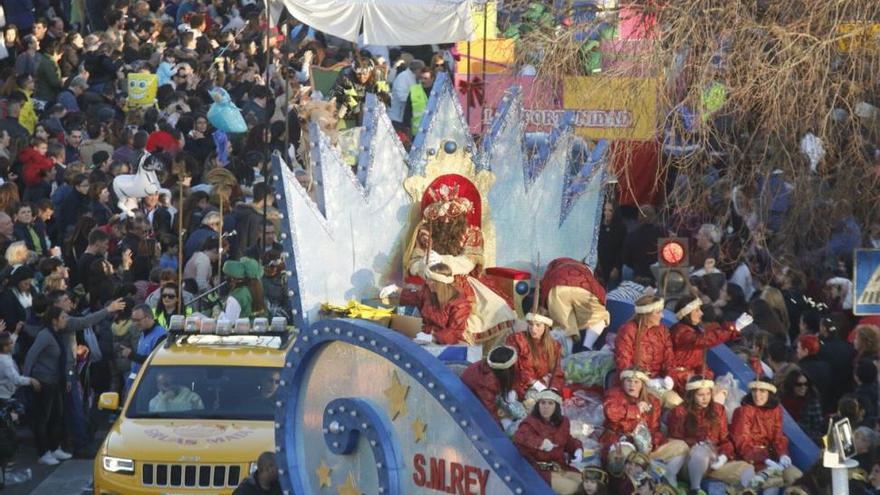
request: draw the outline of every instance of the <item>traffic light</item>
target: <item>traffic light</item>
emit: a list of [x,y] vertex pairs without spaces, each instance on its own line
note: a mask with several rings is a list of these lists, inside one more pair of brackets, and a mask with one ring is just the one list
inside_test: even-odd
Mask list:
[[689,244],[686,238],[671,237],[658,239],[658,258],[659,264],[656,275],[658,291],[659,295],[667,299],[676,299],[687,294],[690,286],[689,279],[691,268],[689,262]]

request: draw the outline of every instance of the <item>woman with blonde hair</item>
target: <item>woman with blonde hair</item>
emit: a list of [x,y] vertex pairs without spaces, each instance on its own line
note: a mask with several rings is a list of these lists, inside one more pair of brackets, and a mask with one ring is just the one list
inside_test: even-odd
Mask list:
[[553,322],[542,310],[526,314],[527,330],[523,332],[516,332],[508,336],[506,344],[517,350],[518,358],[516,365],[516,380],[514,384],[514,388],[520,400],[525,400],[527,395],[532,396],[548,388],[562,389],[565,379],[561,363],[561,350],[560,345],[550,334]]
[[8,182],[0,185],[0,211],[7,212],[10,216],[14,216],[16,212],[14,211],[20,201],[20,197],[17,185],[14,183]]
[[791,326],[790,316],[785,301],[785,297],[780,290],[775,287],[767,286],[761,291],[760,298],[768,304],[783,326],[787,333]]

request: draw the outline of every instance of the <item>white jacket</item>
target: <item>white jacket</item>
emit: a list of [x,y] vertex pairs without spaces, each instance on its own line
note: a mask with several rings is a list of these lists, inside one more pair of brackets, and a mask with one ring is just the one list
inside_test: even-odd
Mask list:
[[0,399],[8,399],[12,397],[18,387],[32,384],[29,377],[23,376],[19,373],[17,366],[10,354],[0,354]]

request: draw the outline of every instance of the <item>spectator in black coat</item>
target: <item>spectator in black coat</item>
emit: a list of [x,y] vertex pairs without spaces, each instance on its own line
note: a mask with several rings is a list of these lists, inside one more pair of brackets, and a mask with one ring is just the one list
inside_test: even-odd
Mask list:
[[80,217],[90,212],[89,204],[90,202],[88,195],[90,184],[88,177],[84,174],[77,174],[72,180],[73,190],[68,194],[62,198],[56,210],[56,220],[60,226],[74,226]]
[[235,220],[235,229],[237,233],[237,240],[233,257],[237,258],[250,248],[262,242],[263,218],[264,206],[272,206],[273,200],[273,195],[270,187],[264,183],[259,183],[254,186],[252,203],[239,203],[233,212]]
[[856,385],[854,392],[865,412],[864,423],[872,428],[877,423],[878,415],[878,379],[877,375],[878,371],[874,362],[868,359],[862,359],[856,366],[854,377]]
[[640,222],[638,227],[627,235],[623,245],[622,262],[633,271],[633,278],[643,277],[654,278],[650,266],[657,262],[657,240],[666,235],[664,229],[657,224],[655,208],[649,205],[641,207]]
[[829,364],[831,371],[830,376],[834,376],[834,385],[831,390],[830,400],[836,403],[844,394],[852,391],[854,387],[853,376],[853,366],[856,354],[852,345],[843,338],[846,334],[842,326],[842,320],[836,314],[820,319],[819,332],[819,338],[821,345],[818,357]]
[[88,244],[85,250],[76,260],[76,268],[71,275],[71,287],[81,283],[85,287],[89,287],[91,283],[91,267],[95,261],[105,259],[109,247],[110,239],[107,233],[96,228],[88,234]]
[[836,400],[832,400],[832,373],[830,365],[819,357],[820,347],[819,339],[814,335],[802,335],[796,341],[795,347],[798,360],[798,365],[803,372],[809,379],[818,393],[822,407],[823,414],[828,414],[832,412],[836,406]]
[[625,225],[621,216],[616,210],[615,205],[607,200],[603,208],[603,219],[599,229],[598,248],[598,261],[597,272],[603,277],[607,284],[620,280],[620,271],[623,263],[622,252],[627,233]]
[[11,331],[15,331],[19,323],[24,324],[28,319],[33,301],[34,291],[32,287],[34,272],[28,265],[22,265],[14,268],[9,276],[7,288],[0,295],[0,319],[5,321],[7,328]]
[[233,495],[281,495],[281,488],[278,479],[278,468],[274,453],[270,452],[264,452],[259,457],[257,461],[257,470],[250,476],[243,480],[233,493]]

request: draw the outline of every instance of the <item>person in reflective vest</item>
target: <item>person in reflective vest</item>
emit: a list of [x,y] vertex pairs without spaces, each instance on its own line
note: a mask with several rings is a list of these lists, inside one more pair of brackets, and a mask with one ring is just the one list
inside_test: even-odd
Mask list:
[[[178,304],[179,292],[177,284],[173,283],[165,283],[160,288],[160,300],[153,312],[156,322],[164,328],[168,329],[170,321],[172,315],[181,314],[178,310]],[[187,316],[191,316],[193,312],[192,307],[184,306],[182,315]]]
[[422,118],[425,112],[434,81],[434,76],[432,72],[429,68],[423,68],[418,75],[418,83],[410,87],[409,96],[406,103],[404,112],[403,123],[410,128],[411,135],[415,136],[420,129]]

